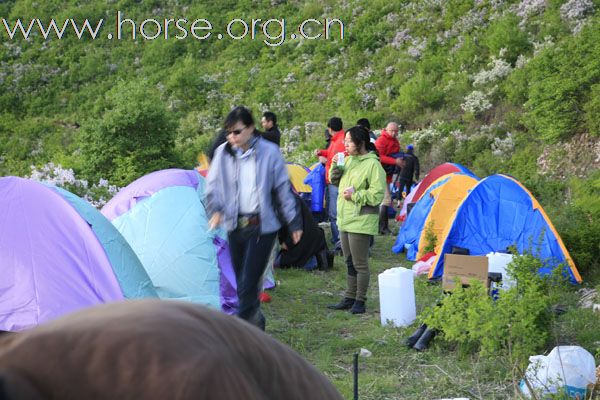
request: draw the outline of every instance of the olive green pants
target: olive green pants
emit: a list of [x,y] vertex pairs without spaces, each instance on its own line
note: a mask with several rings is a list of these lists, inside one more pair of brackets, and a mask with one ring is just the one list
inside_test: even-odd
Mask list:
[[343,254],[348,270],[347,281],[348,285],[345,297],[361,301],[366,301],[366,296],[370,280],[370,274],[368,266],[368,252],[372,235],[356,233],[352,233],[341,231],[340,236]]

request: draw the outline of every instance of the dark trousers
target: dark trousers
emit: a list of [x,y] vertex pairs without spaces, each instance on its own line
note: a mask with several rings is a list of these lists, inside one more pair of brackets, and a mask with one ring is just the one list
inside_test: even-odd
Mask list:
[[330,224],[332,236],[331,240],[334,246],[337,246],[340,239],[339,236],[339,232],[337,224],[337,202],[338,194],[339,190],[337,186],[330,184],[327,186],[328,194],[328,204],[327,206]]
[[260,310],[260,303],[258,295],[260,291],[261,279],[266,267],[277,233],[275,232],[267,234],[261,235],[259,225],[251,225],[244,228],[235,230],[229,233],[229,245],[232,262],[236,276],[239,305],[237,315],[241,318],[255,325],[264,329],[264,318]]
[[407,196],[410,192],[413,184],[412,180],[404,179],[405,178],[400,178],[399,181],[399,191],[400,195],[404,192],[405,192]]

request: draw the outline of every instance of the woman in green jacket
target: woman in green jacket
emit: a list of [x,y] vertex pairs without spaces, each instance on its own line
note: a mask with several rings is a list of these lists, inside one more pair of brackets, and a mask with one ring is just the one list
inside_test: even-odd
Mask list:
[[368,265],[368,255],[371,238],[378,233],[379,213],[379,208],[385,192],[386,174],[380,163],[374,146],[370,141],[369,134],[363,127],[355,126],[347,131],[345,138],[345,147],[347,156],[343,165],[338,165],[338,155],[334,156],[330,172],[331,180],[340,176],[339,185],[339,194],[337,204],[338,213],[337,220],[342,246],[343,254],[348,268],[347,289],[344,298],[337,304],[328,307],[332,309],[343,310],[350,309],[353,314],[365,313],[366,296],[369,285],[370,275]]

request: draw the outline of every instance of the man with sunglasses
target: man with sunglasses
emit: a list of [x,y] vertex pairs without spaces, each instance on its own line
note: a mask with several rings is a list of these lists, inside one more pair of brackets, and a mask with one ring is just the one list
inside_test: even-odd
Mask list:
[[207,175],[206,194],[206,210],[210,218],[209,227],[213,229],[220,225],[228,232],[229,244],[232,262],[235,269],[239,301],[238,316],[264,330],[266,321],[260,310],[259,285],[277,234],[283,223],[287,225],[294,243],[298,243],[302,235],[301,218],[296,208],[296,203],[291,191],[287,170],[278,146],[262,138],[255,127],[254,120],[250,110],[244,107],[236,107],[227,116],[224,125],[227,135],[227,142],[220,145],[216,150]]

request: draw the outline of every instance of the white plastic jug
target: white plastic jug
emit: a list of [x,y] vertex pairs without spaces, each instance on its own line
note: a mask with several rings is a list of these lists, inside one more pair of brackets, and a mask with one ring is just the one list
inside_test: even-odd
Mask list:
[[[513,254],[508,254],[493,252],[486,254],[488,261],[488,271],[491,272],[502,273],[502,288],[507,289],[515,285],[515,283],[507,274],[506,270],[506,266],[513,260]],[[493,287],[497,286],[494,283]]]
[[397,327],[403,327],[411,325],[416,318],[416,308],[414,286],[414,272],[409,269],[398,267],[386,270],[378,276],[379,286],[380,308],[381,324],[386,325],[391,324]]

